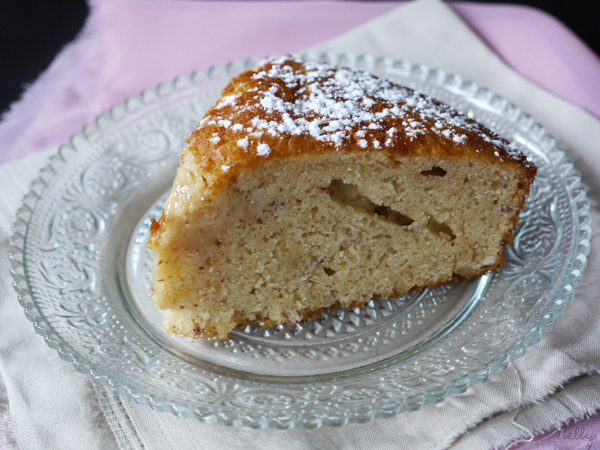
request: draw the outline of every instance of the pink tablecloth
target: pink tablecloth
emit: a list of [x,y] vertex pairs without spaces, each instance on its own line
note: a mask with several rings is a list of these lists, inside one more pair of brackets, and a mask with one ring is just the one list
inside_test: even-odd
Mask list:
[[[304,2],[194,2],[182,1],[99,0],[90,2],[95,12],[77,41],[65,49],[18,104],[14,105],[0,126],[0,164],[63,143],[72,134],[116,103],[177,75],[235,59],[299,51],[335,36],[397,7],[399,3],[387,2],[377,3],[320,1],[310,2],[310,7]],[[600,117],[600,59],[569,30],[554,18],[538,10],[519,6],[454,3],[454,8],[479,35],[513,68],[550,91]],[[578,449],[600,444],[600,414],[537,438],[531,442],[515,444],[512,449]],[[0,422],[0,448],[2,441],[2,426]]]

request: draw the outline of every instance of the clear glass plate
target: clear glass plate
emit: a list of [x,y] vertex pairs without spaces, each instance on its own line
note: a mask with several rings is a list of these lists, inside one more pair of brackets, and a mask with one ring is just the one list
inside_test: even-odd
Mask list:
[[151,254],[145,247],[151,217],[157,217],[174,175],[183,141],[232,76],[257,64],[255,59],[186,75],[133,98],[97,119],[63,146],[38,175],[17,214],[10,254],[14,283],[26,315],[51,347],[94,381],[136,401],[206,422],[255,427],[312,428],[366,421],[411,410],[461,392],[506,367],[508,361],[518,358],[546,332],[571,300],[585,268],[591,232],[589,206],[580,177],[553,138],[528,115],[496,94],[454,75],[401,61],[344,54],[323,54],[310,57],[366,70],[431,94],[480,121],[514,143],[540,167],[505,268],[481,279],[399,298],[373,300],[363,309],[335,310],[299,324],[263,329],[252,326],[233,332],[227,340],[196,341],[166,336],[160,325],[161,313],[152,309],[149,298]]

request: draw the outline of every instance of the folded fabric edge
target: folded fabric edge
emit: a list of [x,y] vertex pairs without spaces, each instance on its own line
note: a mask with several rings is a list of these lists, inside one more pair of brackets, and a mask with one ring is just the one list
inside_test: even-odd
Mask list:
[[[557,418],[544,421],[535,428],[530,429],[520,424],[515,420],[519,410],[516,411],[511,422],[515,427],[515,431],[508,434],[501,439],[491,448],[494,450],[507,450],[518,444],[530,442],[536,437],[540,437],[549,432],[554,431],[546,437],[551,437],[554,433],[558,432],[566,426],[589,417],[600,411],[600,398],[585,406],[578,410],[565,412]],[[593,374],[584,374],[579,377],[593,377],[596,383],[600,383],[600,373],[596,372]],[[566,385],[560,387],[560,391],[568,392],[569,388],[577,381],[574,379],[569,381]],[[533,403],[530,407],[543,404],[544,401]],[[527,436],[524,435],[527,431]]]
[[[17,448],[13,433],[11,427],[11,423],[8,409],[3,409],[5,410],[0,411],[0,450],[12,450]],[[5,408],[3,404],[2,408]]]
[[[513,412],[517,414],[520,408],[543,403],[559,390],[564,389],[565,385],[582,376],[594,375],[600,373],[600,367],[574,366],[559,374],[541,390],[526,395],[522,395],[522,379],[514,361],[510,361],[506,370],[499,375],[506,374],[510,368],[519,380],[519,396],[489,407],[464,420],[456,426],[430,450],[443,450],[449,448],[457,439],[476,428],[482,423],[504,413]],[[536,428],[536,435],[542,434],[550,429],[553,424],[557,424],[556,429],[573,419],[569,417],[555,420],[546,427]],[[500,447],[524,436],[524,432],[530,430],[522,430],[521,434],[517,433],[499,444]],[[574,416],[580,413],[575,412]]]

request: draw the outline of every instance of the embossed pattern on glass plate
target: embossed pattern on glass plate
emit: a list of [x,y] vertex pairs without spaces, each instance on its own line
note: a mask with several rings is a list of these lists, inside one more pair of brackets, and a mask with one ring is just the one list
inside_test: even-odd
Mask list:
[[160,313],[148,306],[149,255],[144,246],[150,217],[159,213],[161,202],[172,181],[183,140],[232,76],[257,64],[254,59],[177,78],[110,110],[60,148],[33,182],[14,223],[10,254],[14,285],[26,315],[49,346],[91,379],[141,403],[206,422],[261,428],[312,428],[367,421],[437,402],[486,379],[492,373],[504,370],[508,361],[519,358],[549,330],[571,300],[585,268],[591,232],[589,206],[580,177],[554,139],[527,114],[495,93],[442,71],[401,61],[344,54],[324,54],[308,56],[369,71],[418,89],[456,107],[511,140],[537,163],[539,170],[512,249],[508,251],[506,268],[479,280],[396,299],[375,299],[362,310],[336,310],[300,324],[264,329],[253,327],[233,332],[228,340],[198,342],[166,336],[160,327]]

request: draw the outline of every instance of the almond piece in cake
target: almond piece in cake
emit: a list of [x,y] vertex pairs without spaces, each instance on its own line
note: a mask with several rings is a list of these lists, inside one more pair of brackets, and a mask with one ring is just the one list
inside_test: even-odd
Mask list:
[[152,299],[155,307],[165,311],[164,328],[170,333],[196,338],[225,338],[232,329],[252,323],[268,326],[311,318],[332,307],[358,307],[375,297],[405,295],[415,288],[434,287],[498,269],[504,262],[503,250],[513,239],[513,233],[537,168],[514,147],[490,130],[434,99],[365,72],[282,56],[234,78],[188,139],[176,177],[159,222],[153,221],[148,247],[154,252]]

